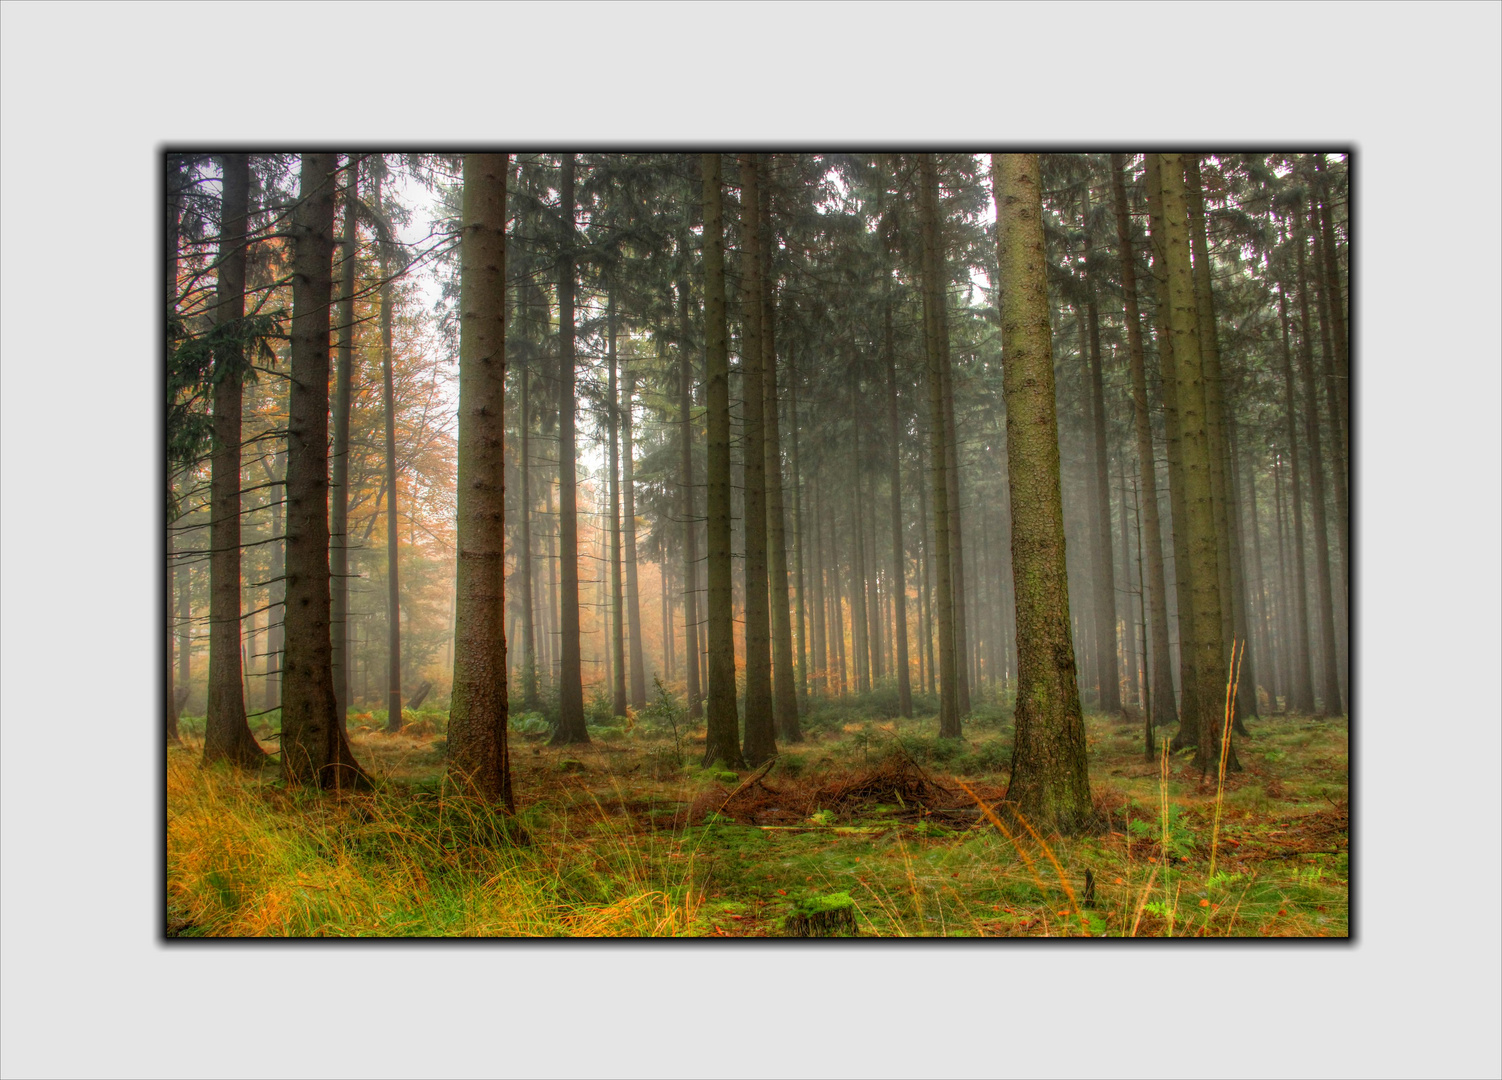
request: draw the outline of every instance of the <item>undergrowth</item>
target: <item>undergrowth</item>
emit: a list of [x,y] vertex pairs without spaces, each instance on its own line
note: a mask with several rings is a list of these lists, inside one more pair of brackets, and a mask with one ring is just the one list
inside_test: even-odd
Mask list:
[[787,747],[765,772],[701,769],[703,728],[689,726],[673,695],[663,692],[640,714],[596,719],[588,746],[549,748],[544,715],[512,717],[518,815],[514,820],[445,789],[442,723],[391,736],[351,715],[352,746],[379,782],[375,795],[335,797],[282,789],[273,763],[257,776],[198,765],[191,728],[184,748],[168,751],[168,932],[181,936],[783,936],[826,897],[848,895],[856,936],[1344,936],[1348,931],[1347,743],[1345,722],[1285,716],[1251,721],[1252,736],[1236,740],[1244,771],[1227,775],[1222,791],[1180,754],[1144,762],[1138,726],[1095,715],[1086,717],[1092,788],[1107,828],[1100,835],[1068,839],[1008,829],[995,811],[1005,792],[1011,743],[1010,719],[971,717],[961,740],[939,740],[931,717],[909,721],[829,707],[811,712],[806,742]]

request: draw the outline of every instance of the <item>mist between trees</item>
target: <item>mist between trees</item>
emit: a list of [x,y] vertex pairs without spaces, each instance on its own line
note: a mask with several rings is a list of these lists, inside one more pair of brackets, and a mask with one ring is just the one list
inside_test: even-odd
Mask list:
[[[754,769],[804,739],[807,717],[827,702],[890,693],[897,716],[930,717],[935,735],[958,739],[980,710],[1000,710],[1015,723],[1006,802],[1031,821],[1068,834],[1098,827],[1084,745],[1086,712],[1134,722],[1149,758],[1167,735],[1206,773],[1238,769],[1237,742],[1260,721],[1281,714],[1343,716],[1349,699],[1349,167],[1344,154],[204,154],[166,154],[167,740],[200,715],[204,757],[256,768],[272,752],[287,782],[350,789],[373,783],[348,725],[384,713],[386,731],[442,717],[448,776],[477,795],[514,809],[511,755],[519,716],[560,745],[590,742],[590,728],[675,697],[704,765]],[[1232,650],[1242,658],[1229,739],[1222,732]]]

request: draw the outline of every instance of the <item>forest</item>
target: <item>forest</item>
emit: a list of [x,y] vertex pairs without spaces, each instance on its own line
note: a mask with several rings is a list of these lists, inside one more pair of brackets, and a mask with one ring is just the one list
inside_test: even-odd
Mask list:
[[166,745],[165,932],[168,937],[1347,937],[1350,933],[1351,497],[1351,156],[1348,152],[291,153],[171,149],[163,153],[165,449],[161,664]]

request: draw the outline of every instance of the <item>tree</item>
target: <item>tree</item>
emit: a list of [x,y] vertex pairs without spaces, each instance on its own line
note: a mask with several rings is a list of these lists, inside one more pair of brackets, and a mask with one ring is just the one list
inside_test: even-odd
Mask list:
[[1177,723],[1170,658],[1165,579],[1155,458],[1148,400],[1145,362],[1136,283],[1136,269],[1124,175],[1125,165],[1124,155],[1112,154],[1112,183],[1128,341],[1134,424],[1141,484],[1139,504],[1145,538],[1147,579],[1145,601],[1151,632],[1149,665],[1152,709],[1147,725]]
[[725,309],[724,255],[721,162],[718,152],[701,155],[704,220],[705,343],[707,446],[707,558],[708,700],[705,765],[721,762],[728,768],[745,767],[739,743],[733,628],[730,502],[730,429],[728,351]]
[[1159,164],[1171,327],[1178,393],[1177,404],[1183,463],[1186,517],[1181,526],[1187,535],[1192,593],[1193,621],[1184,680],[1196,684],[1195,712],[1184,709],[1180,724],[1198,732],[1196,761],[1203,772],[1216,769],[1221,755],[1226,676],[1223,659],[1228,655],[1222,636],[1221,585],[1218,567],[1219,548],[1213,499],[1212,470],[1219,471],[1219,463],[1211,454],[1200,344],[1198,303],[1193,280],[1182,155],[1163,154]]
[[222,759],[244,767],[257,767],[266,756],[249,729],[245,710],[241,644],[241,454],[242,400],[241,387],[247,366],[238,331],[245,314],[246,241],[250,174],[248,154],[225,154],[223,162],[223,201],[215,318],[221,341],[215,352],[210,547],[210,672],[203,761],[207,764]]
[[355,296],[358,255],[358,158],[352,156],[347,159],[341,258],[341,284],[336,316],[339,339],[336,362],[336,388],[333,412],[333,436],[330,525],[332,664],[337,716],[346,717],[350,699],[351,667],[349,597],[348,514],[350,500],[349,445],[355,325]]
[[1024,819],[1040,827],[1073,834],[1093,826],[1095,817],[1090,794],[1083,719],[1080,707],[1069,609],[1050,320],[1042,216],[1042,186],[1037,154],[1004,154],[991,157],[996,201],[1008,473],[1012,519],[1012,558],[1017,614],[1018,684],[1013,757],[1006,799]]
[[1098,683],[1098,707],[1105,713],[1120,713],[1121,705],[1117,652],[1116,588],[1112,548],[1106,415],[1095,265],[1089,197],[1089,181],[1087,175],[1082,198],[1089,378],[1088,409],[1092,424],[1094,463],[1094,531],[1092,547],[1094,562],[1093,594]]
[[584,714],[580,633],[578,551],[574,293],[575,289],[575,162],[572,154],[563,155],[560,182],[560,252],[558,264],[559,343],[559,539],[560,592],[558,605],[561,641],[560,645],[561,665],[559,674],[560,710],[558,725],[549,743],[553,745],[590,742]]
[[499,800],[509,813],[515,810],[507,740],[508,690],[506,671],[504,533],[505,516],[504,433],[506,305],[506,187],[509,154],[466,154],[463,161],[458,494],[458,521],[453,692],[449,723],[449,773],[463,788],[486,800]]
[[775,284],[771,258],[776,242],[771,220],[772,157],[759,154],[758,267],[762,313],[764,464],[773,677],[773,700],[777,734],[787,741],[802,741],[798,713],[797,673],[794,666],[786,536],[779,408]]
[[282,686],[282,774],[288,782],[339,788],[369,785],[369,777],[353,757],[335,704],[332,675],[328,495],[329,345],[335,175],[334,154],[304,154],[302,160],[299,200],[294,213],[295,242],[286,490],[286,565],[285,638]]
[[934,505],[934,526],[937,581],[935,585],[939,643],[938,682],[940,693],[939,736],[957,739],[961,733],[957,681],[956,629],[950,533],[950,495],[943,380],[945,342],[941,332],[941,322],[945,316],[938,231],[937,175],[930,153],[919,155],[922,246],[923,303],[930,413],[930,460]]

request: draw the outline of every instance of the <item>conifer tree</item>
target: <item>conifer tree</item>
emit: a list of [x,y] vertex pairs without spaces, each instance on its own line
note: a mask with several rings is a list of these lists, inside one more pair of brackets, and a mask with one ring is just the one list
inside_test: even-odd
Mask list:
[[241,627],[241,482],[242,383],[247,369],[240,329],[245,313],[245,278],[250,169],[248,154],[224,154],[223,187],[220,244],[217,272],[215,321],[219,342],[214,358],[213,427],[211,460],[210,591],[210,666],[203,761],[207,764],[222,759],[244,767],[258,766],[266,756],[249,729],[245,711]]
[[708,700],[705,766],[720,762],[731,769],[744,766],[739,740],[733,628],[732,586],[729,377],[725,300],[722,165],[719,153],[701,154],[704,223],[705,361],[705,390],[707,433],[707,562]]
[[506,306],[506,186],[509,154],[468,154],[464,155],[461,218],[460,372],[457,547],[453,689],[449,723],[449,773],[465,790],[515,811],[507,740],[508,688],[503,620],[505,608],[504,531],[505,518],[504,433]]
[[1018,671],[1015,743],[1006,800],[1034,828],[1074,833],[1093,827],[1094,819],[1070,621],[1050,322],[1043,229],[1041,176],[1036,154],[999,154],[992,157],[997,220],[1008,475],[1012,513],[1012,558],[1017,611]]
[[335,703],[332,675],[328,495],[329,344],[336,156],[329,154],[306,154],[302,156],[299,198],[294,214],[293,301],[286,478],[286,566],[285,639],[282,684],[282,774],[288,782],[331,788],[368,786],[369,778],[353,757]]

